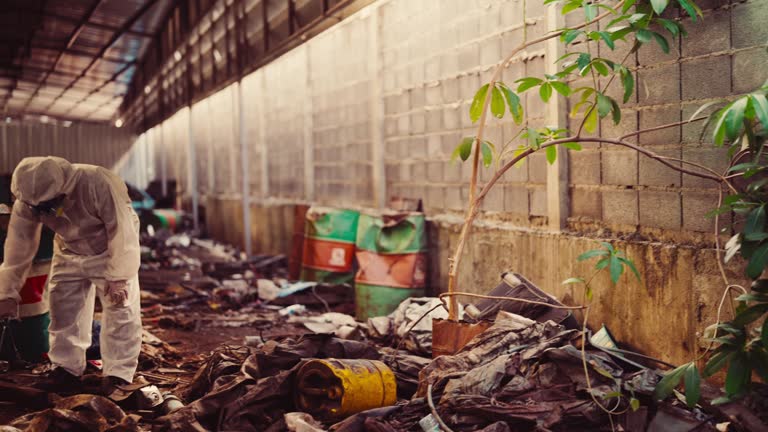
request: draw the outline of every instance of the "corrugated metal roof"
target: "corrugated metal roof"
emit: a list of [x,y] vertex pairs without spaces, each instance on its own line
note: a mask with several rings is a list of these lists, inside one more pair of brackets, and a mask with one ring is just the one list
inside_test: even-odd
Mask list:
[[137,61],[146,53],[174,4],[175,0],[5,0],[0,15],[0,105],[5,116],[22,116],[33,113],[52,114],[65,118],[105,121],[110,120],[125,95]]

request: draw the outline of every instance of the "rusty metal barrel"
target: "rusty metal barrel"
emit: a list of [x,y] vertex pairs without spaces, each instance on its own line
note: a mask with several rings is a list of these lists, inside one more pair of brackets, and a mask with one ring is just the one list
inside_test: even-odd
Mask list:
[[309,361],[301,367],[297,375],[295,398],[297,408],[319,418],[338,419],[369,409],[394,405],[397,399],[397,387],[394,373],[384,363],[375,360],[347,359],[316,359]]

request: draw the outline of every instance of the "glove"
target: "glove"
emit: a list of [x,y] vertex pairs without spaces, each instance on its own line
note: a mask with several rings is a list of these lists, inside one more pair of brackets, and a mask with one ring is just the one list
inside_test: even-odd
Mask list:
[[107,286],[106,295],[114,306],[125,306],[127,301],[128,294],[127,289],[128,285],[127,281],[108,281]]
[[19,309],[18,304],[15,300],[11,298],[0,300],[0,319],[18,319],[19,315]]

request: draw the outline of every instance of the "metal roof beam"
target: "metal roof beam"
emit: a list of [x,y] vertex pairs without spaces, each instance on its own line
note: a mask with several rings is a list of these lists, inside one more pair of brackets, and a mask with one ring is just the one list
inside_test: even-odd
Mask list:
[[[74,18],[61,15],[46,11],[42,12],[22,7],[4,10],[0,10],[0,15],[22,12],[22,14],[39,15],[44,18],[48,18],[74,24],[79,24],[81,20]],[[119,30],[119,28],[110,25],[93,22],[89,20],[85,24],[90,27],[96,28],[102,30],[114,32]],[[129,29],[123,33],[133,36],[144,38],[152,38],[154,35],[150,33]]]

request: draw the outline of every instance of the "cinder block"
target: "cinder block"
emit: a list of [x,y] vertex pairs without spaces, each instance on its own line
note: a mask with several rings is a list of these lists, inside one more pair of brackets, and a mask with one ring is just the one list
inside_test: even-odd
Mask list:
[[768,39],[768,28],[765,24],[768,20],[768,6],[764,0],[752,0],[745,2],[734,2],[732,12],[732,21],[737,24],[733,26],[733,48],[743,48],[761,45],[764,45]]
[[412,177],[414,181],[418,183],[424,183],[427,179],[427,162],[414,162],[411,166]]
[[730,55],[727,54],[718,56],[699,59],[683,63],[681,66],[682,92],[683,100],[702,99],[726,96],[730,94],[731,80],[731,59]]
[[480,47],[480,58],[479,65],[491,65],[499,63],[502,59],[501,48],[501,37],[494,36],[481,42]]
[[444,103],[452,103],[456,102],[460,100],[459,93],[459,85],[458,78],[449,78],[441,81],[440,86],[442,93],[442,99]]
[[401,162],[396,165],[399,169],[398,181],[399,180],[404,182],[408,182],[412,181],[411,168],[413,164]]
[[443,113],[441,109],[437,108],[438,109],[430,109],[426,111],[426,131],[432,133],[441,132],[443,129],[442,123],[442,119]]
[[402,136],[407,135],[411,133],[411,116],[407,114],[397,117],[397,133]]
[[[687,123],[682,126],[682,142],[687,143],[691,143],[695,145],[712,145],[714,142],[713,138],[714,126],[713,122],[707,125],[705,120],[695,122]],[[683,103],[682,120],[685,121],[690,120],[692,115],[698,112],[704,102]],[[704,117],[712,114],[718,110],[719,106],[714,106],[706,109],[700,112],[696,117]],[[702,129],[707,126],[706,130]]]
[[426,122],[425,115],[424,111],[419,111],[411,114],[411,119],[410,121],[411,125],[410,134],[420,134],[425,132],[426,128]]
[[680,229],[681,223],[681,198],[678,192],[653,191],[647,190],[639,192],[639,207],[640,225],[659,228],[675,230]]
[[[708,193],[690,192],[684,192],[682,197],[683,207],[683,228],[687,230],[703,232],[714,232],[714,217],[707,217],[707,213],[717,208],[717,193],[713,192]],[[721,227],[726,225],[721,224]]]
[[[681,186],[681,173],[655,160],[645,156],[639,156],[639,181],[641,185],[652,186]],[[672,157],[680,159],[681,155],[681,151],[678,147],[677,149],[654,149],[655,152],[661,156]],[[680,164],[676,162],[671,162],[675,165],[679,166]]]
[[738,52],[733,55],[733,91],[736,93],[746,93],[754,91],[762,86],[768,79],[768,68],[765,67],[768,63],[768,51],[764,46],[744,51]]
[[627,225],[637,225],[639,220],[638,209],[638,192],[634,190],[620,190],[616,191],[604,191],[602,195],[603,214],[603,218],[606,222]]
[[445,190],[445,208],[452,210],[462,210],[465,204],[461,198],[461,191],[459,187],[453,186],[448,186],[444,188]]
[[[406,104],[400,107],[401,112],[405,112],[409,110],[418,109],[424,107],[426,103],[425,90],[423,86],[419,86],[411,89],[403,94],[406,96]],[[410,97],[410,103],[408,103],[408,97]]]
[[[619,124],[615,124],[610,116],[600,120],[600,125],[601,135],[606,138],[618,138],[627,134],[637,131],[638,116],[638,112],[632,109],[624,108],[622,110],[622,117]],[[626,138],[626,141],[637,143],[637,136],[631,136]],[[604,143],[602,147],[610,147],[611,144]]]
[[672,102],[676,102],[680,100],[680,66],[677,64],[670,64],[651,69],[643,69],[638,72],[637,90],[640,104],[645,105],[652,105]]
[[522,0],[513,0],[505,2],[500,5],[500,10],[501,26],[508,27],[522,25],[524,20],[522,4]]
[[[724,173],[728,166],[728,162],[727,149],[725,148],[703,147],[705,148],[682,148],[683,161],[684,160],[702,165],[711,169],[718,173]],[[683,187],[698,188],[716,188],[716,184],[714,181],[686,174],[682,175]],[[693,166],[686,166],[687,169],[698,172],[703,170]]]
[[600,191],[594,190],[590,190],[572,187],[570,190],[570,214],[577,217],[587,217],[597,220],[601,218],[601,212],[602,208]]
[[426,105],[439,105],[442,101],[442,90],[439,85],[435,84],[428,84],[425,89],[426,97]]
[[633,185],[637,184],[638,178],[638,153],[633,150],[608,150],[602,152],[602,183],[613,185]]
[[536,187],[529,190],[530,215],[534,216],[547,216],[547,195],[545,187]]
[[452,130],[459,129],[461,126],[460,112],[459,107],[447,106],[442,110],[443,119],[443,123],[446,130]]
[[406,147],[406,149],[412,157],[417,158],[422,158],[426,157],[426,152],[427,148],[426,143],[426,139],[423,137],[413,137],[408,140],[404,140],[403,143]]
[[579,185],[592,184],[600,184],[601,178],[601,167],[600,152],[594,151],[581,151],[579,152],[571,152],[568,159],[569,184]]
[[[640,129],[642,130],[679,122],[681,118],[680,105],[673,105],[664,107],[642,110],[639,112],[640,124]],[[653,145],[674,144],[680,142],[681,130],[680,125],[651,132],[640,134],[639,139],[640,144]]]
[[459,78],[461,98],[470,102],[471,102],[477,92],[481,86],[479,76],[479,74],[475,73],[470,73],[472,74],[463,75]]
[[547,167],[548,165],[543,152],[537,152],[528,157],[527,160],[529,172],[529,181],[532,183],[546,184],[547,178]]
[[433,56],[426,60],[424,67],[425,73],[424,73],[426,81],[437,80],[441,75],[441,65],[439,56]]
[[442,151],[445,156],[450,156],[458,145],[463,137],[460,132],[449,132],[441,135],[441,139]]
[[728,50],[730,47],[730,36],[731,32],[730,17],[730,10],[717,10],[705,14],[704,18],[694,23],[689,22],[685,24],[688,33],[687,37],[682,38],[683,57],[693,57]]
[[[666,35],[666,36],[670,46],[670,52],[666,53],[662,50],[659,44],[654,40],[644,44],[638,51],[637,56],[639,66],[647,66],[659,63],[670,62],[680,59],[680,53],[679,46],[680,42],[679,38],[673,39],[663,28],[655,27],[652,29]],[[634,38],[632,38],[632,42],[634,42]]]
[[443,162],[443,171],[444,181],[457,184],[462,182],[462,172],[461,161],[453,161],[449,162]]
[[529,213],[529,203],[528,205],[529,198],[528,190],[523,185],[504,185],[504,207],[505,211],[514,214],[527,216]]
[[465,71],[471,70],[476,68],[480,66],[480,51],[478,43],[470,43],[459,48],[459,66],[460,70]]
[[440,186],[433,186],[429,185],[431,186],[426,186],[426,197],[424,200],[424,204],[426,208],[437,210],[441,210],[445,208],[445,199],[444,188]]
[[[460,71],[459,62],[458,51],[451,44],[451,48],[445,50],[441,56],[441,68],[442,72],[441,76],[452,76],[456,74]],[[446,40],[442,42],[447,43]]]
[[[505,58],[513,52],[523,41],[523,31],[521,27],[516,29],[502,33],[501,38],[501,58]],[[522,15],[520,12],[519,14],[522,19]]]
[[527,160],[525,160],[510,168],[503,176],[501,181],[519,183],[524,183],[528,181],[528,174],[529,164]]
[[497,184],[490,190],[484,199],[482,208],[488,211],[503,212],[505,209],[505,194],[503,185]]
[[430,182],[443,182],[443,170],[444,162],[439,161],[437,162],[427,162],[427,180]]
[[433,134],[426,137],[427,149],[427,157],[431,159],[440,159],[443,155],[441,139],[440,135]]

